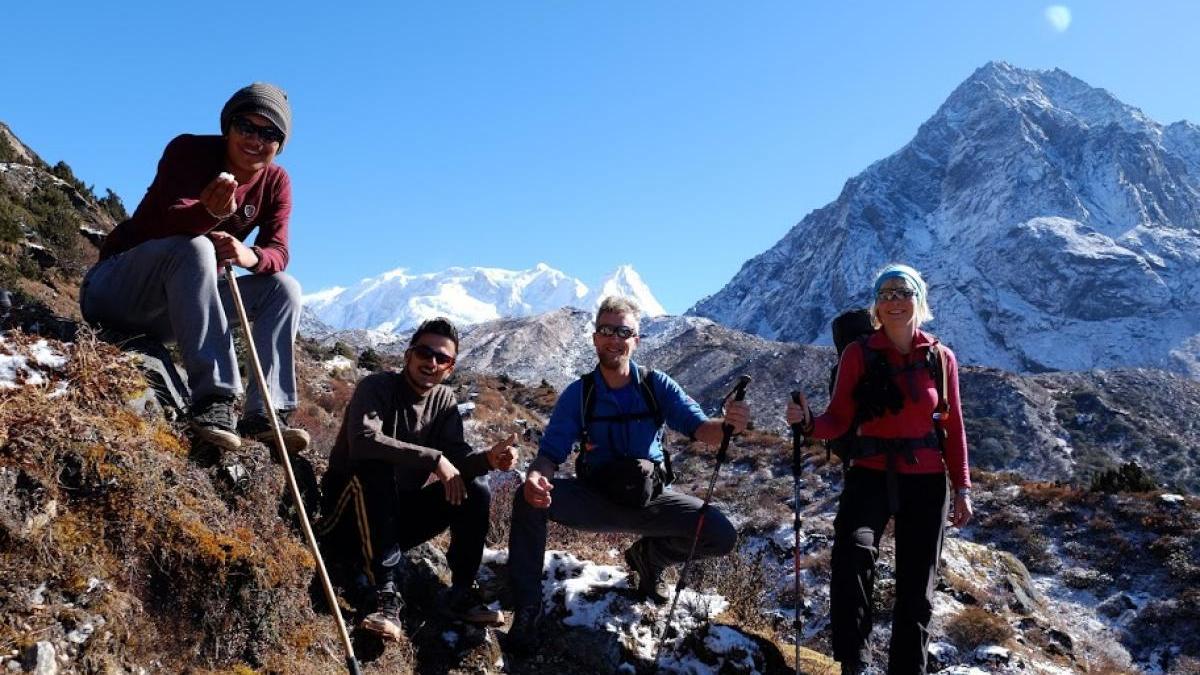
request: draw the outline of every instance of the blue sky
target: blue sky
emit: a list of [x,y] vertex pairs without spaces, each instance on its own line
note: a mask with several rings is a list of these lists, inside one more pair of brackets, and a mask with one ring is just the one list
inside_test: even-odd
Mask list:
[[293,137],[279,159],[293,179],[292,267],[308,292],[349,283],[398,267],[426,273],[454,265],[525,268],[543,261],[591,284],[620,264],[632,262],[669,311],[680,312],[721,287],[747,259],[766,249],[809,212],[835,199],[845,180],[904,145],[961,80],[991,59],[1027,68],[1062,68],[1164,122],[1200,119],[1195,27],[1200,25],[1200,2],[1071,2],[1047,19],[1047,2],[818,3],[814,2],[549,2],[125,3],[7,3],[0,118],[48,162],[66,160],[84,181],[118,192],[132,211],[149,183],[164,144],[177,133],[217,133],[219,108],[235,89],[254,80],[274,81],[290,91],[295,117]]

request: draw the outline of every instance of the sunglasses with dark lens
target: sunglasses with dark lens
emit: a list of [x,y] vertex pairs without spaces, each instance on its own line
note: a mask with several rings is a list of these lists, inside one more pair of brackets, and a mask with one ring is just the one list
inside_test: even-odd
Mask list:
[[623,325],[599,324],[596,329],[596,333],[603,337],[611,337],[616,336],[622,339],[629,339],[638,335],[635,329]]
[[450,355],[433,349],[425,345],[419,344],[411,348],[411,351],[419,358],[423,360],[433,359],[438,365],[445,366],[454,364],[456,358]]
[[877,293],[876,297],[878,301],[885,301],[906,300],[914,297],[917,293],[913,290],[908,288],[889,288],[887,289],[882,289]]
[[243,117],[235,117],[232,122],[233,128],[243,135],[247,136],[251,136],[255,135],[265,143],[271,143],[273,142],[282,143],[285,135],[272,125],[259,126]]

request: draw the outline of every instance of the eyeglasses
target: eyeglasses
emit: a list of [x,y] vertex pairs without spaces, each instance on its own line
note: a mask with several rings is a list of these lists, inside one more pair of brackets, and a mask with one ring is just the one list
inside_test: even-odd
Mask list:
[[616,336],[622,339],[628,339],[633,337],[637,337],[638,334],[634,328],[622,325],[601,324],[597,326],[595,333],[603,337],[611,337]]
[[878,291],[876,295],[877,301],[884,301],[907,300],[913,298],[917,292],[909,288],[886,288]]
[[265,143],[270,143],[274,142],[282,144],[285,138],[284,134],[272,125],[259,126],[243,117],[235,117],[230,125],[244,136],[256,136]]
[[423,344],[419,344],[410,348],[410,351],[419,358],[423,360],[433,359],[440,366],[454,365],[456,359],[454,356],[435,350]]

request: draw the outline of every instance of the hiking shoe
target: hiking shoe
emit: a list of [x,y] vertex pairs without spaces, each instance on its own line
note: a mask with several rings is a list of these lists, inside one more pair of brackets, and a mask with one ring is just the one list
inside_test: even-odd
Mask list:
[[209,396],[191,405],[189,425],[197,437],[222,449],[231,450],[239,448],[242,441],[235,431],[235,415],[234,410],[235,396]]
[[376,611],[366,616],[360,624],[363,629],[376,634],[385,639],[399,641],[403,638],[404,633],[401,621],[401,615],[404,605],[401,595],[389,587],[385,587],[377,593]]
[[[237,425],[237,432],[243,437],[259,441],[271,447],[275,445],[275,436],[266,413],[254,413],[242,418]],[[307,448],[311,440],[309,433],[304,429],[289,427],[290,411],[281,411],[276,413],[284,443],[289,454],[295,454]]]
[[511,652],[519,654],[527,654],[535,648],[537,641],[537,625],[541,612],[540,606],[536,605],[519,607],[515,610],[511,626],[504,639],[504,647]]
[[498,626],[505,622],[504,614],[498,609],[493,609],[483,602],[475,585],[462,588],[451,587],[443,593],[439,603],[439,610],[444,616],[467,623]]
[[638,595],[656,604],[663,604],[668,600],[670,592],[669,587],[663,579],[663,569],[653,567],[645,550],[645,540],[639,540],[632,545],[624,552],[624,558],[629,571],[637,575],[637,583],[635,589]]

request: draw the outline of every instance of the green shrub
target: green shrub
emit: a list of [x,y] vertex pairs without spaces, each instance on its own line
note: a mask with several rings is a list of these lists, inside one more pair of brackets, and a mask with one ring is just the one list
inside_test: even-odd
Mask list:
[[5,135],[0,135],[0,162],[16,162],[19,158],[15,149]]
[[63,161],[60,161],[49,170],[52,174],[68,183],[85,197],[94,201],[96,197],[91,187],[85,184],[75,176],[70,166]]
[[80,216],[62,190],[53,188],[40,188],[33,191],[27,199],[26,206],[34,218],[33,226],[47,242],[59,248],[62,253],[69,252],[75,245],[80,224]]
[[381,370],[384,365],[380,354],[372,348],[368,347],[359,357],[357,362],[357,366],[372,372],[377,372]]
[[106,196],[97,200],[100,207],[112,217],[118,223],[128,219],[129,215],[120,197],[110,189],[106,188]]
[[1121,492],[1148,492],[1157,489],[1157,485],[1140,465],[1136,461],[1123,464],[1119,467],[1106,469],[1092,476],[1090,491],[1113,494]]
[[0,182],[0,241],[17,242],[24,239],[20,226],[20,222],[28,222],[32,219],[22,204],[22,200],[13,192],[5,187],[4,182]]

